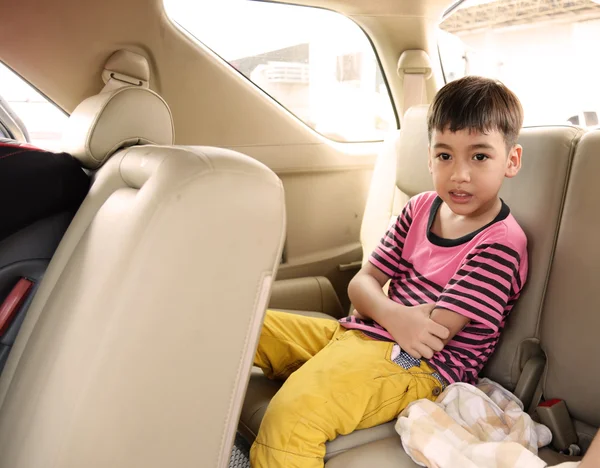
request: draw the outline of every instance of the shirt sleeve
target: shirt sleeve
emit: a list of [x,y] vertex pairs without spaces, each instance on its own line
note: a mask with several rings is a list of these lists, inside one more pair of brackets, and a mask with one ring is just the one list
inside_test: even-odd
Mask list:
[[412,199],[406,205],[397,219],[384,236],[369,258],[369,262],[389,277],[392,278],[396,276],[404,245],[409,228],[412,222]]
[[477,323],[498,331],[503,319],[508,304],[516,299],[522,287],[522,282],[520,274],[521,266],[521,255],[511,247],[498,243],[477,245],[466,257],[464,262],[448,283],[438,299],[436,306],[462,315]]

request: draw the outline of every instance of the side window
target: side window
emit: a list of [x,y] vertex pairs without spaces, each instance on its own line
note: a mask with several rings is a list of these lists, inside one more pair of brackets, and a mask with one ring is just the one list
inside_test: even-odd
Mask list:
[[41,148],[53,151],[59,151],[63,128],[69,117],[21,78],[0,62],[0,95],[20,119],[27,131],[31,143]]
[[526,125],[572,124],[590,128],[598,127],[600,108],[600,88],[598,81],[600,70],[597,58],[597,47],[600,42],[600,1],[581,2],[581,7],[565,9],[563,2],[548,1],[529,3],[522,8],[516,8],[514,0],[468,0],[461,3],[441,23],[438,44],[446,82],[468,75],[478,75],[498,79],[503,82],[517,94],[523,105]]
[[362,30],[351,20],[337,13],[315,8],[246,0],[164,0],[167,13],[172,20],[225,60],[247,78],[315,130],[330,139],[349,142],[381,140],[387,131],[398,127],[386,84],[372,45]]

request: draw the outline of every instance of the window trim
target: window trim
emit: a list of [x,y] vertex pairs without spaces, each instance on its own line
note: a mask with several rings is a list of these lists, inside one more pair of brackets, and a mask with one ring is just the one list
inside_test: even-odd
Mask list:
[[27,128],[21,119],[10,106],[10,104],[0,94],[0,130],[3,134],[7,134],[7,137],[13,139],[20,141],[30,142],[30,137]]
[[462,4],[468,0],[458,0],[445,10],[442,15],[441,22],[448,16],[452,13]]

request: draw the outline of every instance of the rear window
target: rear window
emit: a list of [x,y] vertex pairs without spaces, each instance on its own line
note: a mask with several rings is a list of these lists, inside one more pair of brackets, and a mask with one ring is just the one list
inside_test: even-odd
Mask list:
[[440,23],[439,49],[446,82],[468,75],[480,75],[501,80],[517,94],[523,105],[525,113],[525,125],[543,125],[554,124],[577,125],[590,128],[598,126],[600,110],[600,62],[597,58],[600,41],[600,5],[590,0],[579,0],[568,2],[549,0],[524,1],[506,0],[467,0],[461,4]]
[[382,140],[389,130],[398,127],[387,86],[373,47],[367,36],[352,20],[338,13],[317,8],[249,0],[164,0],[165,9],[170,18],[199,42],[212,50],[248,79],[309,126],[330,139],[347,142]]

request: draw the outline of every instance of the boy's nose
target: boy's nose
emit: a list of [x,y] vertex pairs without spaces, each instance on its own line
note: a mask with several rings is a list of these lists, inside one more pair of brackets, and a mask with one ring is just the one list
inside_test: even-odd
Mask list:
[[470,173],[467,166],[462,164],[456,164],[453,169],[451,179],[454,182],[470,182]]

